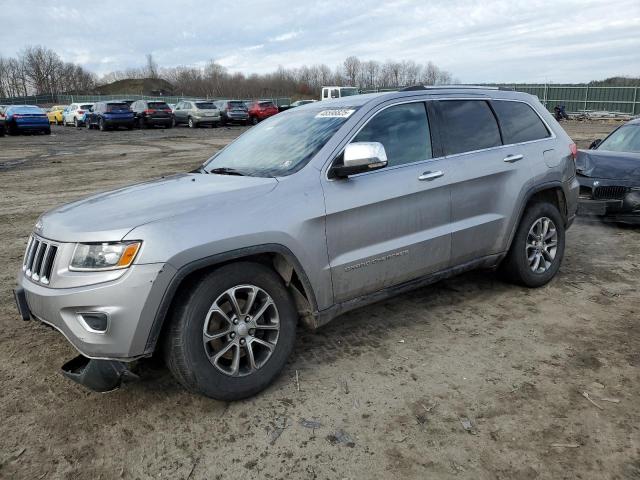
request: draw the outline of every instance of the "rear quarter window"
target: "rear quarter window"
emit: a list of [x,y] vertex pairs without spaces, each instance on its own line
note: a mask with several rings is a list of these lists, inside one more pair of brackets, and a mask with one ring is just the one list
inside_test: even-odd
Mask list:
[[451,155],[499,146],[502,144],[497,121],[488,103],[483,100],[444,100],[439,103],[443,124],[445,143],[445,151],[447,155]]
[[548,138],[550,133],[545,125],[535,111],[526,103],[514,101],[507,101],[493,100],[492,105],[498,117],[502,131],[504,144],[512,144]]

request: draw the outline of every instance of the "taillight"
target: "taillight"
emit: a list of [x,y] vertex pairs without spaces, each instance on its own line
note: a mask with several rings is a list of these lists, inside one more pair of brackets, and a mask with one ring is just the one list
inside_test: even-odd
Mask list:
[[573,143],[569,145],[569,146],[573,160],[575,161],[577,157],[577,145],[574,143]]
[[15,114],[14,113],[13,118],[21,118],[24,116],[20,114]]
[[156,112],[156,110],[152,109],[148,109],[144,111],[144,113],[149,114],[157,113]]
[[86,112],[83,110],[78,110],[77,114],[78,113],[79,114],[83,114]]

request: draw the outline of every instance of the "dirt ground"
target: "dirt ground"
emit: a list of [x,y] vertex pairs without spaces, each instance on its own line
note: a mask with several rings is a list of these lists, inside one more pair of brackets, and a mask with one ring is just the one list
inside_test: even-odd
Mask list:
[[[0,138],[0,258],[5,258],[0,274],[0,479],[216,479],[239,478],[294,479],[445,478],[494,479],[640,479],[640,229],[578,220],[568,233],[565,261],[557,278],[547,286],[533,291],[503,283],[491,272],[474,272],[346,314],[315,333],[300,331],[295,353],[280,379],[266,391],[247,401],[224,403],[186,393],[157,361],[141,364],[142,380],[110,394],[91,393],[63,378],[58,368],[77,353],[58,332],[19,319],[11,293],[29,232],[42,211],[92,193],[192,168],[241,132],[244,128],[102,132],[53,127],[54,135]],[[582,148],[610,131],[616,124],[565,122],[564,126]]]

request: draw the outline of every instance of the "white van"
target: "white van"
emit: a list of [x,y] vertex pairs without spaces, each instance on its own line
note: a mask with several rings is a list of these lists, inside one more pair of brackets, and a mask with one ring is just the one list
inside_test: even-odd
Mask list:
[[348,96],[357,95],[360,93],[356,87],[332,86],[326,86],[322,88],[322,93],[321,100],[333,99]]

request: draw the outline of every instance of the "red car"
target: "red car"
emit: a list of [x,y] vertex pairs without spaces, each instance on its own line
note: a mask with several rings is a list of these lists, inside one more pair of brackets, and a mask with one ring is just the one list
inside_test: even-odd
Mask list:
[[254,125],[263,120],[278,113],[279,111],[276,105],[271,101],[255,101],[248,104],[248,110],[250,122]]

